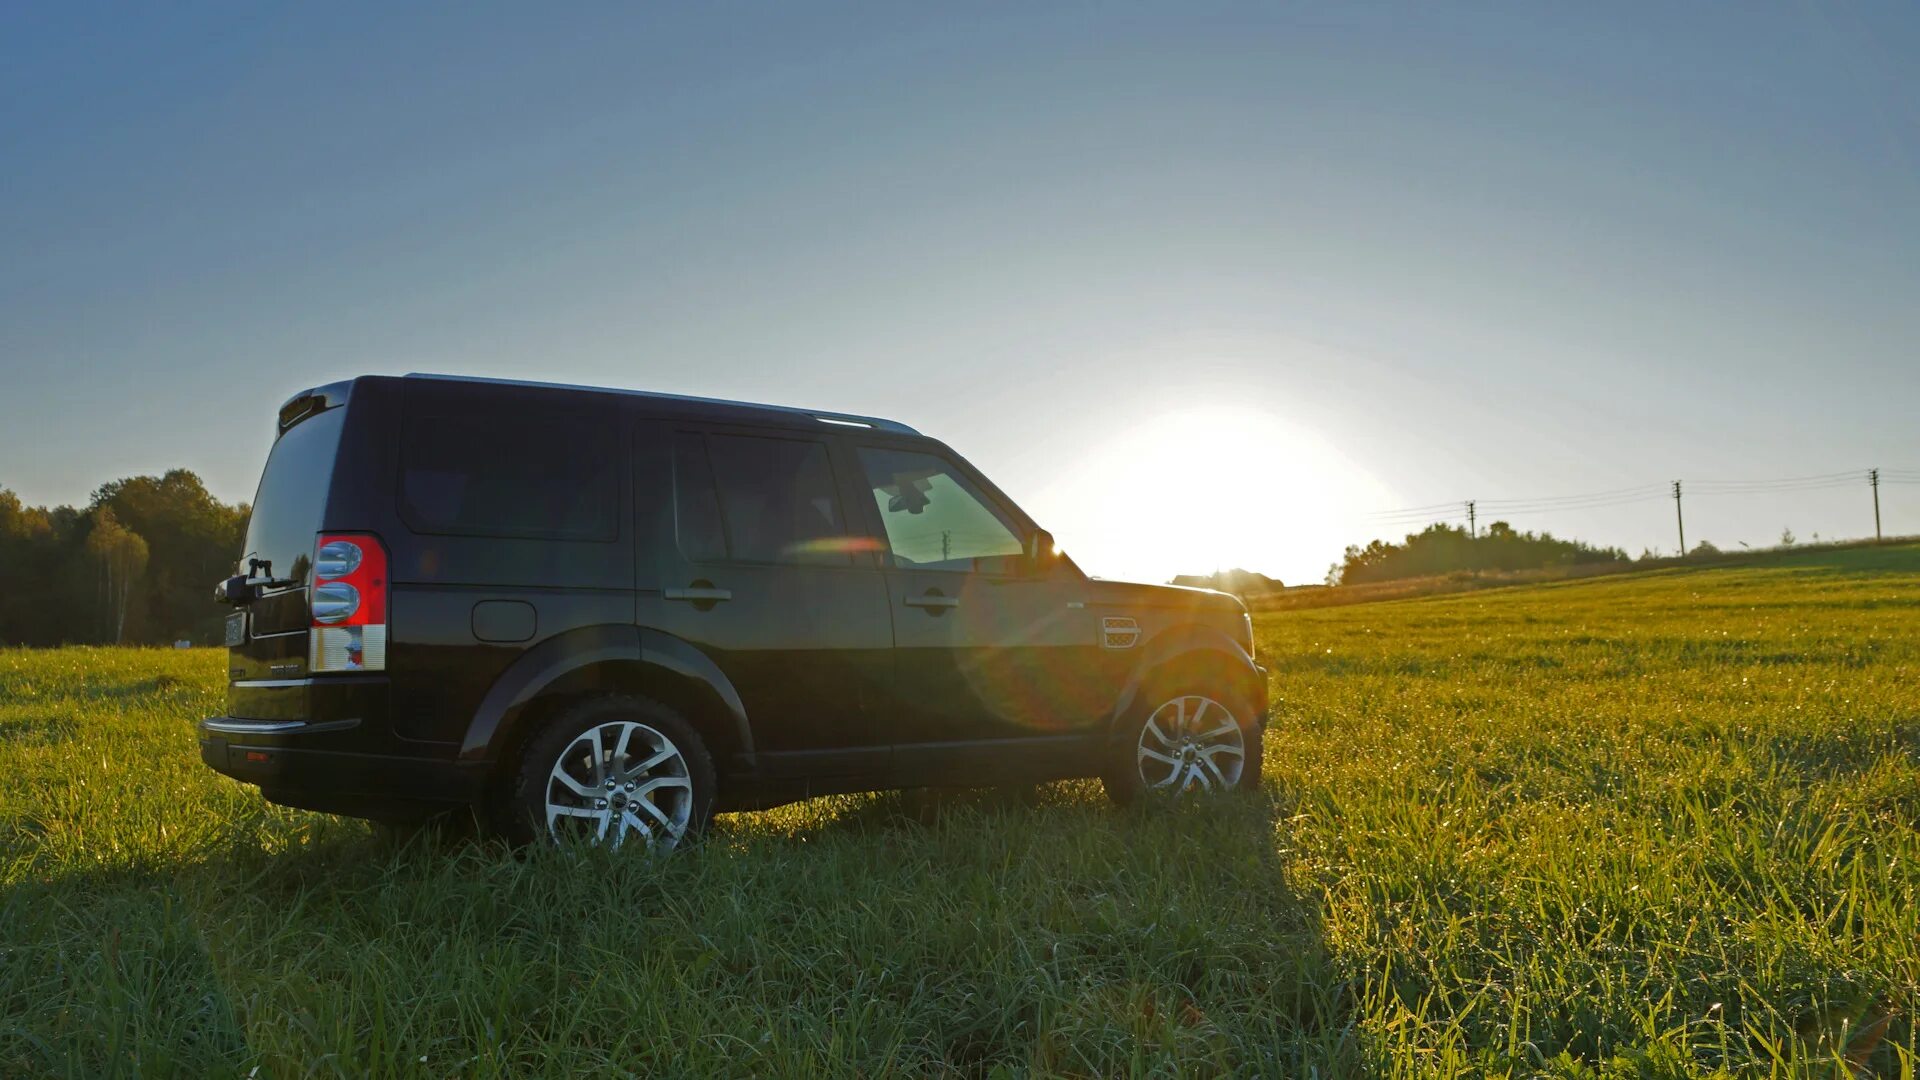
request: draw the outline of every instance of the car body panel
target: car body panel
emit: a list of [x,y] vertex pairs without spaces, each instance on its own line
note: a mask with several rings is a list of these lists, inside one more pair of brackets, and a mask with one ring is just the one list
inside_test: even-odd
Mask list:
[[[868,417],[605,390],[442,378],[374,376],[317,388],[289,398],[281,436],[318,416],[337,417],[341,431],[327,479],[312,493],[316,531],[374,534],[389,555],[387,670],[378,673],[310,674],[304,581],[272,588],[236,614],[245,631],[229,651],[229,709],[200,725],[203,760],[286,804],[372,815],[481,800],[546,702],[598,691],[658,695],[696,713],[714,747],[726,806],[748,807],[830,792],[905,785],[1005,783],[1099,774],[1116,724],[1137,707],[1156,670],[1203,661],[1264,715],[1267,695],[1241,602],[1220,592],[1090,579],[1063,555],[1044,570],[960,571],[894,564],[858,450],[885,446],[937,456],[967,478],[1022,537],[1037,533],[1031,518],[955,451],[900,424]],[[611,526],[594,536],[483,535],[437,525],[410,510],[401,482],[418,416],[500,416],[505,439],[519,407],[566,410],[611,433]],[[742,435],[825,446],[845,527],[846,559],[828,564],[758,563],[686,553],[676,539],[673,440]],[[907,603],[935,591],[958,603],[943,609]],[[688,601],[686,589],[724,589],[725,600]]]

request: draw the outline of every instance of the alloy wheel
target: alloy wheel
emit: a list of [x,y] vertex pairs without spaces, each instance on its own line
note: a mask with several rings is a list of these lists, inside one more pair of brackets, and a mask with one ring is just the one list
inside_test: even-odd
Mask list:
[[548,776],[545,817],[549,835],[557,841],[581,841],[618,848],[630,838],[650,846],[673,847],[687,831],[693,808],[693,784],[687,762],[679,748],[656,728],[635,721],[615,721],[594,726],[579,734],[560,753]]
[[1231,789],[1239,783],[1245,767],[1246,749],[1242,728],[1229,709],[1212,699],[1201,695],[1186,695],[1169,700],[1150,714],[1139,736],[1136,759],[1142,786],[1147,790],[1164,792],[1179,796],[1196,791],[1203,793]]

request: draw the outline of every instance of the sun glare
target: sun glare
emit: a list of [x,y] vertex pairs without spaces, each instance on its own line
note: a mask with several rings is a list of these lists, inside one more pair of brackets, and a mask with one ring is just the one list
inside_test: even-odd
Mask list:
[[1390,495],[1310,427],[1253,407],[1218,405],[1172,410],[1104,441],[1064,466],[1036,501],[1035,512],[1073,558],[1092,575],[1152,581],[1237,567],[1277,576],[1290,584],[1318,582],[1354,536],[1348,534],[1359,508],[1379,504]]

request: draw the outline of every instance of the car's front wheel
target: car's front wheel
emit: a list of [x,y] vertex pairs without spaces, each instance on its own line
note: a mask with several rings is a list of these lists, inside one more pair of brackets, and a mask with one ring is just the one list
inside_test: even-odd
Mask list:
[[616,695],[587,699],[560,713],[527,743],[508,801],[523,840],[543,836],[558,844],[580,842],[617,848],[632,844],[667,850],[702,830],[710,818],[716,784],[711,758],[697,732],[673,710],[642,697]]
[[1126,805],[1147,794],[1183,800],[1257,785],[1261,763],[1261,729],[1245,706],[1238,704],[1231,696],[1190,686],[1178,692],[1160,695],[1123,731],[1117,747],[1119,759],[1113,762],[1102,781],[1114,801]]

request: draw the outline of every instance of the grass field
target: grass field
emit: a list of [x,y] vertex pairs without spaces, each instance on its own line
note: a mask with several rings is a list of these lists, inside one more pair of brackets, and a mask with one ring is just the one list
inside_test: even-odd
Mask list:
[[277,809],[199,765],[189,724],[222,704],[219,653],[75,649],[0,655],[0,1075],[658,1075],[1714,1075],[1912,1075],[1920,953],[1920,547],[1784,555],[1763,567],[1670,571],[1444,598],[1262,615],[1257,626],[1277,705],[1261,795],[1172,815],[1110,810],[1093,784],[1055,785],[1036,800],[957,795],[926,822],[897,795],[832,799],[723,820],[707,845],[658,861],[379,838],[357,822]]

